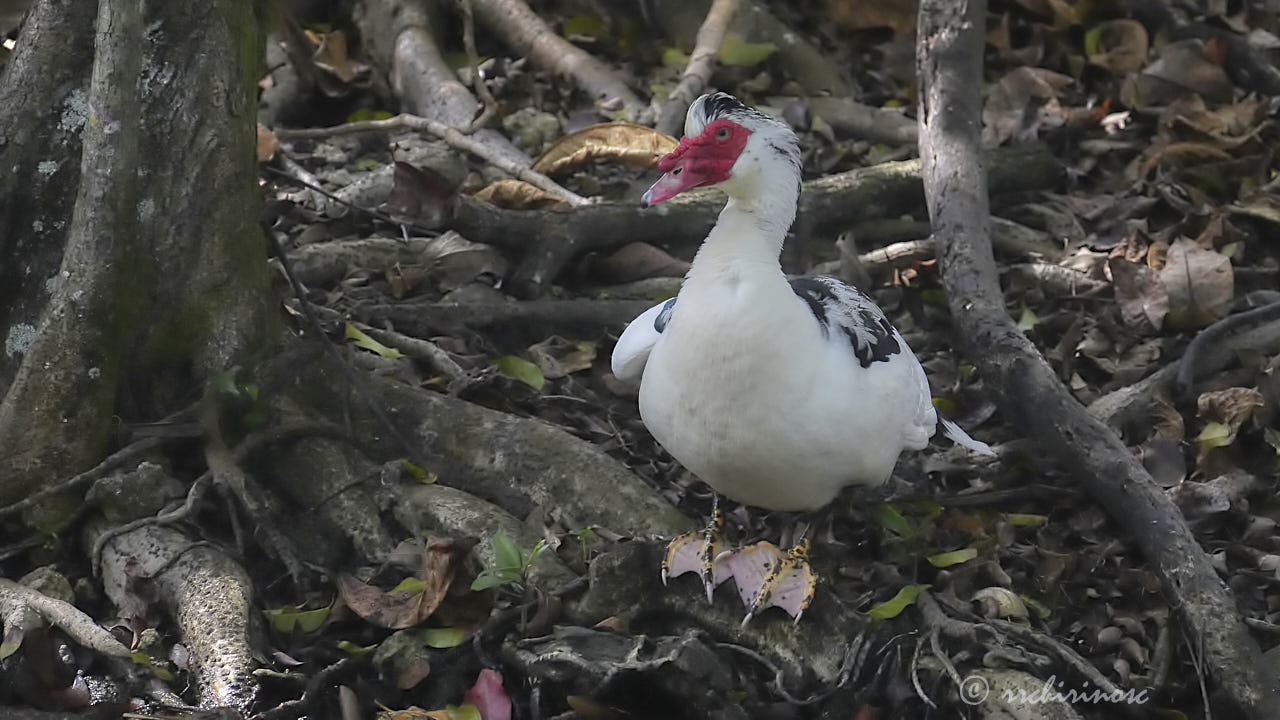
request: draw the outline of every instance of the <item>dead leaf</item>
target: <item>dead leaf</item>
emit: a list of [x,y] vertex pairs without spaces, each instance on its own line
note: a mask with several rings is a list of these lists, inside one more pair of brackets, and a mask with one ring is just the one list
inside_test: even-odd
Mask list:
[[528,348],[528,355],[540,369],[545,379],[558,379],[572,373],[590,369],[596,356],[596,343],[592,341],[571,341],[554,335]]
[[382,209],[400,220],[417,224],[430,229],[442,228],[452,217],[455,194],[455,187],[443,177],[429,168],[421,169],[405,162],[396,161],[394,165],[393,187]]
[[347,40],[343,31],[335,30],[328,33],[319,34],[308,31],[307,35],[317,47],[312,56],[315,66],[329,73],[345,84],[354,85],[363,85],[369,83],[371,76],[371,68],[367,65],[349,58]]
[[1240,504],[1256,483],[1252,475],[1239,470],[1216,477],[1208,482],[1185,482],[1176,487],[1172,492],[1173,499],[1187,517],[1192,519],[1225,512]]
[[1255,388],[1234,387],[1221,390],[1202,393],[1197,400],[1197,410],[1200,418],[1209,422],[1221,423],[1227,427],[1229,434],[1220,445],[1228,445],[1233,442],[1242,424],[1252,415],[1255,410],[1263,405],[1262,394]]
[[637,166],[649,167],[655,164],[659,158],[675,149],[678,143],[674,138],[648,127],[624,122],[616,122],[593,125],[562,137],[555,141],[534,163],[533,170],[548,175],[555,175],[569,172],[590,163],[601,161],[618,161]]
[[1206,101],[1217,103],[1230,102],[1234,93],[1234,86],[1223,68],[1209,59],[1204,42],[1198,39],[1189,39],[1170,43],[1161,48],[1159,58],[1135,76],[1128,79],[1120,95],[1123,103],[1132,107],[1163,106],[1189,93],[1200,94]]
[[1184,329],[1204,327],[1225,316],[1230,310],[1234,297],[1234,277],[1230,259],[1220,253],[1200,248],[1194,241],[1187,238],[1178,238],[1170,247],[1167,262],[1159,274],[1168,295],[1168,309],[1167,324],[1174,329]]
[[602,258],[595,256],[586,259],[584,271],[591,281],[602,284],[619,284],[652,277],[682,277],[687,273],[690,266],[688,262],[675,258],[662,249],[644,242],[633,242],[625,245]]
[[269,129],[259,123],[257,127],[256,156],[259,163],[267,162],[272,159],[279,148],[279,142],[274,133]]
[[501,179],[493,182],[474,193],[473,197],[503,208],[519,210],[530,210],[550,207],[564,203],[560,198],[527,182],[514,179]]
[[1010,72],[1001,78],[984,104],[983,113],[983,144],[999,144],[1012,139],[1021,141],[1035,139],[1040,129],[1061,126],[1068,116],[1057,102],[1058,92],[1075,82],[1071,77],[1043,69],[1024,66]]
[[1119,257],[1112,257],[1107,260],[1107,268],[1113,280],[1115,296],[1125,325],[1145,333],[1152,333],[1161,328],[1170,306],[1169,294],[1159,275],[1144,264],[1129,261]]
[[338,588],[344,603],[355,613],[375,626],[391,629],[402,629],[418,625],[432,615],[447,593],[460,565],[474,545],[474,541],[458,541],[447,538],[429,538],[421,554],[421,573],[415,577],[420,581],[420,590],[413,592],[403,590],[388,592],[363,582],[348,574],[338,576]]
[[1105,68],[1118,75],[1123,75],[1139,71],[1145,65],[1149,48],[1149,39],[1145,27],[1139,21],[1128,19],[1117,19],[1104,22],[1089,30],[1085,36],[1085,51],[1090,63]]

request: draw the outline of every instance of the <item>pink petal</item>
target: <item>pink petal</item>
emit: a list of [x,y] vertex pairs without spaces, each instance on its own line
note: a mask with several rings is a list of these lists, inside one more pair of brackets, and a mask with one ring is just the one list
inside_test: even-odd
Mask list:
[[495,670],[487,669],[482,669],[474,686],[468,690],[464,697],[464,703],[471,704],[477,707],[483,720],[512,720],[511,700],[503,688],[501,674]]

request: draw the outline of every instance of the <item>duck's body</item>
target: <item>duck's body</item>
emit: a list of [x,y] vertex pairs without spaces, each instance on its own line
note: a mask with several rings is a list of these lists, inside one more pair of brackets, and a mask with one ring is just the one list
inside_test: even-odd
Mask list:
[[[846,485],[878,485],[889,477],[902,450],[924,448],[938,425],[925,372],[905,341],[869,297],[832,277],[786,279],[778,258],[796,211],[800,179],[798,142],[789,128],[722,93],[700,97],[690,108],[681,145],[658,164],[665,174],[645,195],[646,203],[660,202],[692,187],[719,184],[730,198],[692,264],[678,297],[650,309],[630,324],[615,348],[611,364],[618,379],[639,384],[639,408],[643,421],[657,441],[685,467],[724,496],[749,505],[780,511],[814,510],[829,504]],[[720,541],[697,537],[703,548],[688,557],[679,556],[682,540],[673,543],[666,570],[701,570],[708,591],[726,575],[712,569],[711,549]],[[991,450],[943,420],[945,434],[978,452]],[[774,573],[750,605],[749,618],[778,583],[776,560]]]
[[[828,504],[845,485],[879,483],[888,478],[902,449],[923,448],[937,423],[922,368],[900,335],[894,330],[873,337],[885,352],[864,367],[842,327],[823,323],[777,266],[719,252],[720,246],[739,247],[722,221],[698,255],[662,333],[656,332],[640,385],[639,408],[645,424],[657,441],[689,470],[720,493],[744,504],[775,510],[813,510]],[[821,293],[843,286],[831,278],[805,281],[800,290]]]

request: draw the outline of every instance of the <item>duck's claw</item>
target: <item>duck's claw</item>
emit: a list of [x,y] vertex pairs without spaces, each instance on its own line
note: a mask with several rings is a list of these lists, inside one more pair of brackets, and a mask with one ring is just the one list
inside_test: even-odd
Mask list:
[[809,540],[804,539],[788,552],[784,552],[770,542],[760,542],[741,549],[725,557],[724,562],[735,581],[747,612],[742,624],[744,626],[757,614],[772,606],[780,607],[798,622],[814,597],[818,579],[808,563]]
[[715,588],[731,576],[725,560],[732,554],[720,533],[724,522],[723,516],[717,508],[713,513],[710,523],[705,529],[680,536],[669,543],[662,565],[661,575],[664,587],[670,579],[688,572],[697,572],[701,577],[708,601],[712,601]]

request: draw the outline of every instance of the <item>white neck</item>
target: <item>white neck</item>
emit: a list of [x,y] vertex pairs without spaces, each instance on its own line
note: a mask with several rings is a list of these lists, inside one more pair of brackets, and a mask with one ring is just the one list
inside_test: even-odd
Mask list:
[[749,187],[727,187],[730,197],[718,220],[696,255],[688,276],[691,281],[700,269],[742,262],[755,262],[779,266],[779,258],[786,234],[795,218],[799,189],[799,181],[792,172],[762,173],[760,180]]

